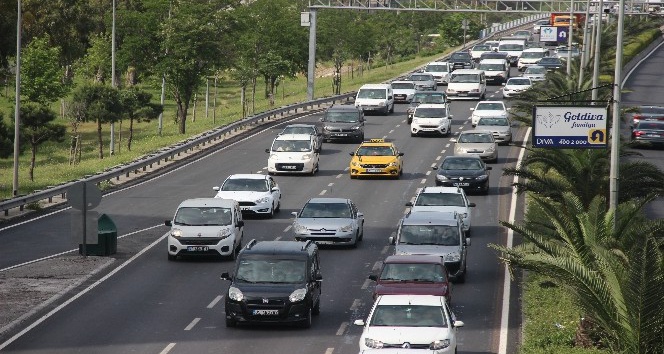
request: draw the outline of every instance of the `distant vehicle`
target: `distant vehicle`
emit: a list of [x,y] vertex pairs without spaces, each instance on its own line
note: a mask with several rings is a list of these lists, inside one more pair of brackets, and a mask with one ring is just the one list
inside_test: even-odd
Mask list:
[[244,214],[265,215],[263,216],[273,217],[275,213],[279,211],[281,198],[281,190],[273,177],[262,174],[232,174],[221,185],[212,188],[216,193],[215,198],[222,198],[236,200],[239,204],[241,210]]
[[284,173],[305,174],[309,174],[314,175],[319,169],[319,150],[316,149],[314,139],[311,135],[305,134],[288,134],[284,135],[278,135],[273,142],[271,148],[264,150],[269,154],[268,163],[268,174]]
[[388,257],[383,261],[381,270],[378,275],[371,274],[368,278],[377,282],[373,292],[374,299],[381,295],[396,294],[414,294],[425,295],[444,296],[449,304],[452,300],[451,285],[448,272],[445,266],[443,257],[423,255],[393,255]]
[[523,77],[525,77],[529,78],[532,82],[543,81],[545,80],[546,76],[547,70],[544,66],[535,65],[527,68],[524,72]]
[[508,117],[508,110],[503,101],[479,101],[474,108],[471,108],[472,113],[471,116],[471,124],[474,128],[478,123],[479,119],[483,117]]
[[472,69],[474,65],[473,64],[473,59],[470,53],[466,52],[456,52],[452,54],[448,60],[451,66],[451,70],[464,69]]
[[631,143],[635,145],[640,144],[647,144],[660,147],[664,146],[664,121],[647,121],[640,121],[632,128],[631,137]]
[[526,39],[511,39],[508,37],[500,40],[498,51],[503,52],[507,52],[509,56],[508,55],[508,60],[511,66],[516,67],[518,60],[526,46]]
[[502,90],[502,95],[504,99],[511,98],[520,93],[528,89],[532,86],[532,82],[529,78],[525,77],[516,77],[514,78],[510,78],[504,86]]
[[408,80],[413,82],[416,90],[431,90],[435,91],[437,88],[437,82],[431,73],[412,73],[408,78]]
[[485,161],[497,162],[498,158],[498,150],[496,142],[491,131],[479,129],[475,130],[462,131],[456,139],[451,139],[451,141],[455,142],[454,149],[454,156],[478,156]]
[[458,69],[450,74],[450,80],[447,87],[446,92],[448,100],[454,99],[483,99],[486,95],[486,76],[484,71],[473,69]]
[[391,83],[394,95],[394,99],[395,103],[397,102],[406,103],[410,103],[416,91],[414,82],[410,81],[395,81]]
[[415,109],[410,127],[410,131],[411,136],[415,136],[423,134],[439,134],[445,136],[451,135],[451,123],[452,117],[449,112],[446,104],[430,104],[422,103]]
[[323,137],[325,141],[340,140],[352,140],[360,142],[364,140],[364,128],[365,120],[363,111],[352,105],[334,105],[325,111],[324,115],[321,119],[323,126]]
[[550,24],[549,20],[548,19],[546,20],[540,20],[535,23],[533,28],[533,32],[536,34],[539,34],[542,26],[549,26]]
[[537,65],[544,67],[548,70],[546,71],[552,71],[560,69],[563,67],[563,63],[559,58],[555,57],[545,57],[541,59],[540,59]]
[[293,229],[295,240],[300,241],[312,240],[319,244],[348,245],[356,247],[358,242],[362,240],[364,233],[364,214],[360,212],[356,206],[350,199],[344,198],[312,198],[304,205],[300,211],[291,213],[295,218],[292,229]]
[[508,62],[503,59],[485,59],[480,61],[478,68],[479,70],[483,70],[485,72],[487,83],[491,82],[499,85],[507,81],[509,77],[510,70],[510,66]]
[[528,48],[522,52],[517,64],[518,70],[521,71],[525,70],[528,66],[537,65],[541,59],[549,55],[549,50],[545,48]]
[[472,216],[471,208],[476,207],[475,203],[470,202],[464,190],[461,186],[445,187],[447,186],[439,186],[433,187],[429,186],[423,188],[416,196],[415,201],[406,203],[406,206],[411,206],[410,213],[433,212],[440,212],[457,213],[461,220],[463,225],[462,227],[466,235],[470,237]]
[[323,135],[321,129],[317,125],[313,124],[303,124],[290,124],[283,128],[284,129],[278,135],[298,134],[306,134],[311,135],[314,141],[314,145],[316,150],[320,152],[322,148],[323,142]]
[[435,166],[432,169],[437,170],[436,181],[436,186],[459,187],[469,192],[476,191],[481,193],[488,194],[489,190],[489,171],[493,168],[485,164],[479,157],[471,156],[446,156],[439,167]]
[[511,122],[509,118],[503,117],[481,117],[477,124],[477,129],[487,130],[491,131],[497,143],[500,144],[500,143],[509,144],[512,140],[512,129]]
[[664,121],[664,106],[652,106],[643,105],[631,109],[636,111],[627,113],[626,112],[627,123],[631,125],[636,125],[640,121],[648,121],[653,120]]
[[[569,50],[567,46],[560,46],[555,49],[555,56],[560,59],[566,61],[569,55],[570,50]],[[572,46],[571,55],[571,59],[578,58],[580,55],[580,51],[578,47]]]
[[450,68],[449,63],[445,61],[438,61],[434,62],[431,62],[426,65],[423,70],[424,73],[432,74],[438,85],[446,85],[448,81],[449,72],[451,71]]
[[480,59],[480,63],[482,60],[489,59],[502,59],[508,62],[509,56],[510,55],[506,52],[497,52],[491,51],[493,52],[486,52],[481,54]]
[[407,123],[412,124],[413,114],[416,108],[421,104],[427,103],[428,104],[448,104],[447,98],[445,93],[440,91],[417,91],[407,109]]
[[392,86],[389,84],[364,84],[357,92],[354,105],[365,112],[374,112],[381,113],[384,115],[394,112],[394,100]]
[[573,17],[571,17],[569,12],[565,13],[551,13],[550,18],[550,22],[552,26],[557,27],[570,27],[570,18],[572,19],[572,27],[575,29],[582,25],[584,20],[585,16],[584,14],[573,14]]
[[488,52],[492,50],[490,46],[486,44],[480,44],[473,46],[470,51],[470,52],[472,58],[475,62],[479,62],[480,61],[480,57],[482,53]]
[[493,40],[488,40],[490,41],[485,41],[484,44],[489,45],[491,49],[491,51],[497,50],[497,49],[499,45],[499,41]]

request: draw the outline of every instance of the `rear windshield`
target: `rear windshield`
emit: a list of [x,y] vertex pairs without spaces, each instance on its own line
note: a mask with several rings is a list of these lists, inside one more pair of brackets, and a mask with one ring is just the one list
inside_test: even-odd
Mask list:
[[480,81],[480,75],[478,74],[453,74],[450,80],[451,83],[479,83]]
[[488,64],[484,63],[486,64],[480,64],[479,67],[480,70],[491,71],[504,71],[506,70],[505,65],[501,64]]
[[429,263],[386,263],[383,268],[380,276],[380,280],[391,281],[420,281],[441,282],[446,281],[444,269],[443,269],[441,264]]
[[251,191],[264,192],[268,191],[268,184],[267,180],[263,179],[227,179],[224,183],[221,188],[222,191]]
[[460,244],[459,230],[458,226],[438,225],[402,225],[399,236],[399,244],[422,245],[456,246]]
[[272,146],[272,151],[279,152],[308,152],[312,150],[310,140],[275,140]]
[[410,80],[417,81],[432,81],[433,79],[434,78],[430,75],[411,75],[410,78]]
[[414,206],[466,206],[462,195],[457,193],[421,193],[415,202]]
[[480,126],[509,126],[509,122],[508,122],[507,118],[499,118],[501,117],[491,118],[483,117],[478,121],[477,125]]
[[413,102],[422,103],[429,103],[433,104],[440,103],[445,103],[445,95],[441,93],[436,94],[434,93],[417,93],[413,98]]
[[304,207],[300,213],[299,218],[351,218],[351,212],[349,204],[345,203],[307,203]]
[[442,307],[436,306],[410,305],[380,305],[375,308],[371,319],[370,326],[406,327],[447,327],[447,323],[445,315],[443,312]]
[[328,111],[325,116],[325,121],[330,122],[335,122],[354,123],[359,121],[359,112],[332,112]]
[[510,79],[508,80],[507,85],[531,85],[531,81],[529,79],[525,79],[513,78],[515,79]]
[[522,51],[524,47],[523,45],[519,44],[503,44],[499,45],[499,50],[502,51]]
[[546,55],[545,54],[544,52],[523,52],[521,56],[521,58],[526,58],[531,59],[542,58]]
[[493,143],[494,141],[491,134],[489,133],[471,133],[469,134],[461,134],[459,137],[458,142],[461,143]]
[[391,84],[393,89],[414,89],[415,87],[413,83],[393,83]]
[[447,72],[448,70],[448,68],[446,64],[430,64],[426,66],[425,71],[430,72]]

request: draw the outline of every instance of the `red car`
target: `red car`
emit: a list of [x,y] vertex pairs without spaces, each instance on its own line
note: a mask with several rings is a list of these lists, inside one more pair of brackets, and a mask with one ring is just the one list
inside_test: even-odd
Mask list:
[[381,271],[379,275],[370,275],[369,279],[376,281],[376,284],[373,295],[374,299],[379,295],[408,294],[411,295],[427,295],[444,296],[449,304],[451,301],[451,284],[449,280],[448,272],[445,267],[443,258],[439,256],[421,255],[395,255],[385,258]]

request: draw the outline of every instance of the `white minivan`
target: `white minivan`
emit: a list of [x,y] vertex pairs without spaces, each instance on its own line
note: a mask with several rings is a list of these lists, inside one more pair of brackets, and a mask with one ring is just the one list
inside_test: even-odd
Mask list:
[[486,78],[484,70],[472,69],[458,69],[451,73],[446,92],[448,100],[457,99],[484,99],[486,94]]
[[362,109],[365,113],[370,112],[377,112],[385,115],[394,112],[394,99],[392,86],[389,84],[365,84],[357,92],[354,105],[358,108]]
[[303,174],[315,174],[319,168],[319,155],[320,149],[316,147],[313,136],[308,134],[284,134],[276,137],[273,142],[271,148],[264,150],[269,153],[268,164],[268,174],[284,173]]
[[538,64],[538,62],[549,54],[549,50],[545,48],[528,48],[523,51],[518,61],[517,66],[519,71],[524,71],[527,67]]
[[479,62],[478,69],[480,70],[484,70],[487,82],[491,82],[495,84],[501,85],[507,81],[509,77],[510,69],[509,63],[504,59],[484,59]]
[[508,60],[511,66],[516,67],[518,63],[519,58],[521,57],[522,53],[526,48],[526,40],[522,39],[501,39],[499,43],[498,50],[500,52],[504,52],[508,53]]

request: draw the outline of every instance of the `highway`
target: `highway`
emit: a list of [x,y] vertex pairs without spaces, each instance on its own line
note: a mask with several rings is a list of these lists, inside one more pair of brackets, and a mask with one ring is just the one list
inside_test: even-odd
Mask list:
[[[283,193],[281,212],[273,219],[247,219],[243,244],[254,238],[261,240],[292,240],[290,212],[297,210],[310,198],[320,196],[351,197],[365,215],[365,237],[357,249],[323,247],[321,254],[323,281],[321,315],[315,318],[311,329],[265,326],[225,328],[223,299],[229,283],[218,278],[220,274],[233,268],[231,260],[192,259],[167,262],[163,221],[170,218],[181,201],[189,198],[214,196],[212,187],[220,184],[229,174],[266,172],[267,155],[264,151],[286,122],[227,147],[222,148],[184,166],[139,185],[105,196],[96,211],[109,214],[119,227],[119,235],[140,231],[134,236],[154,240],[155,244],[112,276],[7,346],[4,351],[16,353],[293,353],[319,354],[357,353],[361,328],[351,324],[355,319],[366,318],[371,305],[371,282],[366,279],[394,249],[386,242],[406,210],[404,204],[412,199],[420,187],[434,185],[434,172],[431,167],[453,151],[450,137],[410,137],[405,114],[406,105],[397,105],[394,114],[387,116],[367,116],[365,138],[390,138],[405,154],[404,176],[398,180],[350,180],[347,170],[351,151],[358,145],[324,143],[321,158],[321,171],[315,176],[276,176]],[[486,246],[491,243],[505,244],[506,232],[497,222],[507,219],[512,194],[511,181],[502,176],[502,167],[516,164],[525,129],[519,129],[514,146],[499,146],[499,162],[492,165],[490,195],[470,195],[470,201],[474,202],[472,243],[468,253],[468,272],[466,284],[454,284],[452,308],[466,326],[460,330],[459,353],[497,353],[502,300],[503,268],[494,252]],[[5,247],[0,252],[0,268],[71,249],[68,212],[59,212],[0,232]],[[513,353],[520,338],[519,288],[513,284],[511,295],[510,332],[507,353]],[[477,101],[454,101],[451,105],[454,132],[471,129],[469,115]],[[655,81],[646,86],[627,83],[632,96],[662,104],[661,82]],[[657,70],[664,58],[664,50],[660,50],[630,76],[636,82],[642,82],[641,70]],[[645,157],[662,168],[661,150],[643,150]],[[499,86],[488,86],[487,99],[500,99]],[[296,120],[300,122],[318,122],[320,113]]]

